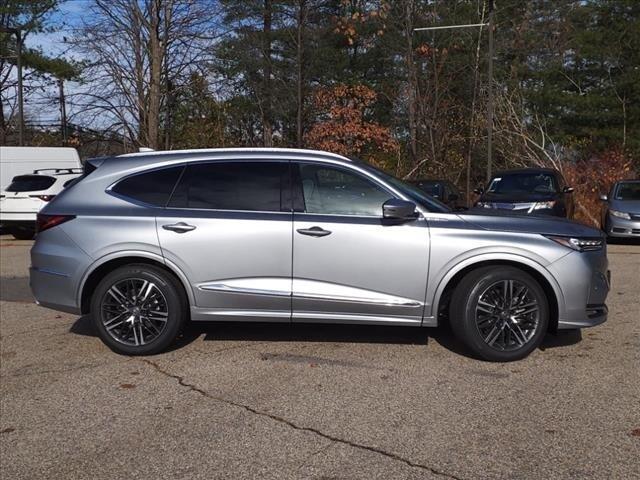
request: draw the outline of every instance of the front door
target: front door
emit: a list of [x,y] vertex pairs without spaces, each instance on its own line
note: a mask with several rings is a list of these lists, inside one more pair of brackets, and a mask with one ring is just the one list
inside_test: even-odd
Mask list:
[[175,189],[168,206],[157,218],[157,230],[164,257],[179,267],[187,276],[195,297],[192,315],[193,320],[264,320],[289,322],[291,313],[292,225],[291,205],[288,194],[289,172],[288,161],[220,161],[188,164],[182,177]]
[[394,195],[363,172],[340,166],[301,162],[293,164],[294,194],[293,255],[293,321],[312,322],[376,323],[420,325],[423,315],[428,268],[429,238],[427,223],[423,218],[403,223],[383,221],[382,216],[382,204]]

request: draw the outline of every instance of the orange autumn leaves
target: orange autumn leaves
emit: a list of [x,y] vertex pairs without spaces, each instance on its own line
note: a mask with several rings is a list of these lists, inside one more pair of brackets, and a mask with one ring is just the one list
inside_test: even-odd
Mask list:
[[351,85],[340,84],[333,86],[319,89],[314,95],[313,106],[317,116],[317,120],[305,136],[305,142],[309,147],[333,152],[344,155],[353,155],[358,156],[371,150],[387,152],[397,152],[399,148],[397,140],[393,137],[388,127],[383,126],[367,118],[367,111],[376,100],[376,93],[369,87],[362,85]]
[[599,227],[600,220],[599,213],[602,206],[599,200],[599,194],[608,194],[612,185],[617,181],[625,179],[635,178],[635,174],[630,156],[619,149],[611,149],[588,159],[575,162],[563,162],[563,173],[569,185],[575,188],[574,194],[576,203],[576,219],[595,226]]

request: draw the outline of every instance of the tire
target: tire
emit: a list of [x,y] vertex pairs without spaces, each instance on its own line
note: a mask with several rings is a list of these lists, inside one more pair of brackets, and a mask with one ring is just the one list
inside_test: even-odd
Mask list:
[[100,282],[92,295],[91,304],[91,318],[101,340],[116,353],[127,355],[151,355],[161,352],[171,345],[180,333],[188,317],[188,302],[182,286],[176,278],[162,269],[154,266],[143,264],[134,264],[121,267],[107,274]]
[[16,228],[11,231],[12,236],[16,239],[19,240],[32,240],[35,236],[35,231],[34,229],[24,228]]
[[[477,269],[467,274],[457,286],[452,297],[450,311],[450,321],[453,332],[473,353],[484,360],[500,362],[516,361],[526,357],[539,346],[546,333],[549,322],[549,309],[547,297],[540,285],[532,276],[517,268],[508,266],[495,265]],[[507,291],[512,293],[512,300],[503,309],[505,286]]]

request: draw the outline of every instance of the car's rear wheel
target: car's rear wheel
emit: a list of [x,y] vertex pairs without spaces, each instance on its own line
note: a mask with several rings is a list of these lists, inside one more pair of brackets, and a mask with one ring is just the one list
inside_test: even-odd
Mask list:
[[120,267],[107,275],[99,284],[93,294],[91,304],[91,313],[92,319],[102,341],[117,353],[129,355],[147,355],[161,352],[174,342],[186,321],[188,304],[181,286],[173,276],[161,269],[150,265],[141,264]]
[[451,302],[450,320],[452,328],[457,337],[477,356],[490,361],[512,361],[524,358],[539,346],[547,330],[549,319],[549,309],[547,297],[540,285],[531,275],[517,268],[499,265],[478,268],[465,276],[455,289]]

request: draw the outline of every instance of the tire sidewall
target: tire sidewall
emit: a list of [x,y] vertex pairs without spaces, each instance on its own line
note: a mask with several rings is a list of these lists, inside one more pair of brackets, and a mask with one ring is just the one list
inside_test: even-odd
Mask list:
[[[503,362],[518,360],[527,356],[539,346],[547,331],[549,316],[549,309],[547,297],[537,281],[528,274],[516,268],[498,268],[489,270],[476,281],[469,291],[464,307],[464,311],[461,325],[464,331],[465,341],[472,350],[486,360]],[[540,318],[536,331],[527,344],[519,349],[511,351],[502,351],[489,346],[482,337],[477,327],[475,318],[477,302],[482,293],[493,284],[505,280],[516,280],[526,285],[538,301]]]
[[[92,321],[97,332],[103,342],[116,353],[128,355],[148,355],[157,353],[165,349],[173,342],[180,332],[184,323],[186,315],[186,306],[179,290],[168,274],[157,268],[145,265],[121,267],[106,275],[94,291],[91,302],[91,313]],[[155,284],[165,297],[169,313],[165,328],[159,336],[151,342],[141,346],[132,346],[123,344],[112,337],[107,331],[102,322],[101,313],[101,304],[108,291],[114,284],[128,278],[138,278],[151,281]]]

